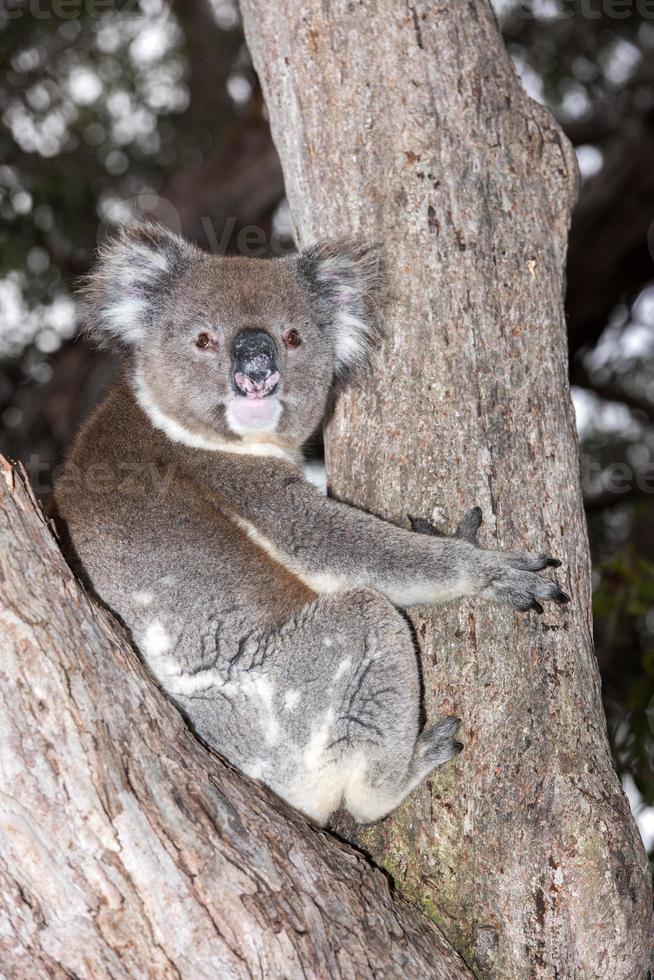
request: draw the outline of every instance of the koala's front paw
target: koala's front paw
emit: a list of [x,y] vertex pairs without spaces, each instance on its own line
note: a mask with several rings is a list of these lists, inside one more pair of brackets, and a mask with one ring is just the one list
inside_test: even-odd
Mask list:
[[539,614],[543,613],[542,602],[551,601],[561,605],[567,603],[571,600],[566,593],[562,592],[556,582],[541,577],[537,573],[548,567],[560,567],[561,561],[544,554],[535,554],[519,552],[487,552],[491,563],[490,580],[481,594],[489,598],[502,601],[522,611],[533,610]]
[[467,542],[479,549],[475,553],[475,571],[478,567],[477,556],[482,569],[480,594],[496,601],[502,601],[522,611],[532,610],[540,614],[544,612],[541,602],[552,601],[558,604],[564,604],[570,601],[569,596],[561,591],[557,583],[540,577],[537,573],[548,567],[560,567],[561,561],[544,554],[488,551],[479,548],[477,534],[482,522],[482,511],[480,507],[474,507],[465,514],[453,535],[447,535],[423,518],[407,515],[413,531],[438,537],[449,537]]

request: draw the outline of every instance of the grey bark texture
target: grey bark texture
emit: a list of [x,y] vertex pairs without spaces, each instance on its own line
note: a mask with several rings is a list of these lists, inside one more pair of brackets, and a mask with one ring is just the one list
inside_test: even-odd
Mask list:
[[24,474],[0,457],[0,975],[8,980],[166,978],[335,978],[399,977],[462,980],[472,975],[430,919],[401,899],[393,901],[386,878],[354,850],[315,828],[263,789],[227,766],[200,744],[146,674],[117,623],[83,591],[68,568],[27,487]]
[[580,491],[577,442],[567,379],[567,349],[562,295],[567,234],[578,181],[575,155],[548,111],[525,96],[509,60],[487,0],[432,2],[397,0],[241,0],[247,39],[262,83],[299,242],[352,232],[384,243],[390,280],[386,344],[363,388],[340,400],[326,437],[331,492],[401,523],[407,512],[453,523],[475,503],[485,510],[485,544],[547,551],[563,559],[560,585],[574,597],[570,606],[526,616],[476,601],[411,615],[422,651],[427,717],[455,713],[463,716],[464,753],[390,819],[357,838],[391,872],[398,887],[430,913],[477,974],[489,978],[643,979],[652,963],[651,884],[644,850],[611,761],[592,639],[588,546]]

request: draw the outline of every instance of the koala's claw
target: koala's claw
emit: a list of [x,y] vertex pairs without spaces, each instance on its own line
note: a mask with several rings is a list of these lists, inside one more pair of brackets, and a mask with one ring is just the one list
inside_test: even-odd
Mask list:
[[[483,517],[481,508],[477,506],[468,511],[459,523],[455,532],[452,537],[468,541],[473,544],[477,544],[477,533],[482,523]],[[417,533],[440,537],[450,537],[426,519],[407,514],[412,530]]]
[[407,517],[411,526],[412,532],[439,537],[443,537],[446,535],[430,522],[423,518],[409,514],[407,514]]
[[538,572],[549,567],[556,568],[561,566],[561,562],[557,559],[545,554],[521,552],[515,552],[511,553],[505,553],[505,557],[507,564],[514,568],[532,572]]
[[430,728],[425,730],[419,735],[416,745],[416,761],[429,772],[460,753],[464,744],[454,739],[462,720],[454,716],[450,716],[443,719]]
[[521,553],[504,555],[496,553],[501,565],[495,567],[485,593],[488,597],[501,600],[521,611],[533,611],[540,615],[544,611],[543,602],[552,602],[562,606],[570,601],[570,597],[560,589],[557,583],[542,577],[537,573],[547,567],[551,567],[545,556],[531,555]]
[[454,536],[474,544],[477,544],[477,533],[483,521],[483,515],[480,507],[476,506],[466,513],[457,528]]

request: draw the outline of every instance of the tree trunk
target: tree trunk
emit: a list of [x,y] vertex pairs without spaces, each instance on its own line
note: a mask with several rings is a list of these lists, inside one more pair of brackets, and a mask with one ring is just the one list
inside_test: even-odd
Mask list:
[[454,522],[469,505],[483,505],[487,545],[548,551],[564,559],[560,583],[574,597],[570,606],[527,616],[477,601],[411,614],[422,650],[427,716],[461,714],[464,753],[389,820],[357,837],[403,891],[431,914],[478,975],[496,978],[639,978],[648,974],[652,933],[650,881],[645,853],[610,759],[592,642],[588,549],[579,483],[576,435],[568,388],[562,281],[569,217],[578,185],[575,155],[547,110],[525,97],[508,58],[487,0],[451,3],[398,0],[279,0],[274,4],[242,0],[246,34],[263,87],[299,241],[352,232],[385,242],[390,282],[386,345],[363,389],[341,400],[327,434],[328,475],[333,493],[400,522],[407,512]]
[[254,784],[212,755],[189,733],[176,709],[160,694],[112,618],[83,592],[65,563],[24,482],[24,475],[0,458],[0,746],[0,976],[16,980],[45,978],[199,978],[402,977],[463,980],[471,974],[431,921],[402,900],[392,901],[386,879],[355,851],[313,827],[260,786]]

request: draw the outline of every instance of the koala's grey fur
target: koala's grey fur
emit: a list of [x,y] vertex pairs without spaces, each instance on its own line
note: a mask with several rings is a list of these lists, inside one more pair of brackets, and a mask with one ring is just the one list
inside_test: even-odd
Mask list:
[[[283,261],[210,257],[160,227],[146,225],[129,229],[104,249],[87,287],[91,328],[127,349],[126,380],[109,396],[78,437],[56,491],[56,504],[76,562],[96,592],[125,622],[148,667],[204,740],[246,773],[262,781],[317,822],[324,823],[340,804],[362,823],[379,819],[396,807],[426,776],[458,751],[456,718],[420,730],[420,685],[416,655],[407,623],[395,608],[479,594],[529,610],[545,600],[567,601],[556,584],[536,574],[555,560],[539,555],[479,550],[474,539],[481,515],[472,510],[453,539],[436,535],[424,521],[409,532],[320,494],[302,477],[300,448],[320,423],[335,382],[364,365],[377,338],[375,303],[381,279],[376,251],[354,241],[320,244]],[[235,338],[245,331],[262,332],[273,339],[280,381],[271,395],[262,386],[252,398],[235,385]],[[291,327],[303,342],[288,348]]]

